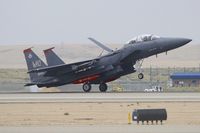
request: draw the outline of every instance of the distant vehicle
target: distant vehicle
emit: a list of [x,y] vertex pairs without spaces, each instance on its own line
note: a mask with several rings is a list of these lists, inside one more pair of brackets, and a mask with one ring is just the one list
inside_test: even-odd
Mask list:
[[164,89],[160,86],[152,86],[152,88],[150,89],[146,89],[143,91],[148,92],[162,92],[163,90]]
[[118,84],[112,86],[112,91],[115,92],[123,92],[124,89],[123,88],[121,85],[116,85]]
[[[29,72],[31,82],[24,86],[29,86],[36,85],[39,87],[54,87],[61,86],[67,84],[83,84],[83,90],[86,92],[90,92],[92,84],[99,84],[99,89],[102,93],[107,91],[107,85],[106,83],[117,79],[122,76],[136,72],[136,70],[139,71],[138,78],[142,80],[144,76],[141,70],[142,63],[144,58],[164,52],[180,47],[190,42],[192,39],[178,38],[165,38],[153,35],[142,35],[132,39],[126,43],[123,47],[117,50],[113,50],[101,43],[92,38],[88,38],[93,42],[99,46],[103,49],[108,52],[108,54],[89,60],[69,64],[65,64],[64,61],[59,58],[52,50],[52,48],[45,50],[45,56],[47,60],[47,65],[33,52],[31,48],[25,49],[24,53],[28,68],[28,74]],[[137,64],[138,68],[135,67]],[[81,52],[80,50],[76,52]]]

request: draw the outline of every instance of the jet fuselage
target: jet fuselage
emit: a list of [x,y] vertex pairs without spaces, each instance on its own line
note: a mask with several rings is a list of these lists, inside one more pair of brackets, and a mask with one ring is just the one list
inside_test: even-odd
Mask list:
[[[139,42],[132,44],[127,44],[123,47],[120,49],[108,54],[98,58],[97,58],[93,60],[98,60],[97,62],[93,64],[92,68],[87,68],[90,70],[84,71],[85,68],[74,73],[69,74],[58,77],[57,83],[59,84],[67,84],[72,82],[73,83],[77,84],[86,82],[90,82],[92,84],[98,84],[106,82],[109,82],[119,78],[122,76],[133,73],[137,70],[135,70],[134,66],[137,60],[139,60],[171,50],[175,49],[186,44],[191,41],[190,39],[180,38],[157,38],[159,39],[143,42]],[[54,82],[55,86],[57,86],[58,85]],[[55,78],[51,79],[55,81]]]

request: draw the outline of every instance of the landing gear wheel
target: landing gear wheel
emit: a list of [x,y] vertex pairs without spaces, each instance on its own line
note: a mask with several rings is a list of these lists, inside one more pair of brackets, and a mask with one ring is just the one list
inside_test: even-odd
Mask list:
[[143,79],[144,77],[143,73],[139,73],[138,76],[139,79]]
[[105,83],[101,83],[99,86],[99,90],[102,92],[106,92],[108,87],[107,88],[107,84]]
[[86,92],[90,92],[91,88],[91,84],[87,83],[83,84],[83,87],[82,87],[85,93]]

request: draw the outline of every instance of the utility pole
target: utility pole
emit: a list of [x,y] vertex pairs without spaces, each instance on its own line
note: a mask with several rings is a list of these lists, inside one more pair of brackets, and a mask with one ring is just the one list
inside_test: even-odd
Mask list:
[[152,87],[152,68],[150,64],[150,83]]
[[160,86],[160,81],[159,72],[159,68],[157,66],[156,70],[157,82],[157,86]]
[[169,79],[170,75],[170,67],[168,67],[168,75],[167,73],[168,77],[168,81],[170,78]]

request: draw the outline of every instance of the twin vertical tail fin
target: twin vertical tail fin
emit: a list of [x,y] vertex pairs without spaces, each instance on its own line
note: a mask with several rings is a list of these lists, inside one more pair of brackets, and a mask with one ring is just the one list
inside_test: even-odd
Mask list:
[[[34,69],[43,68],[41,67],[46,67],[46,64],[33,52],[31,48],[27,48],[29,49],[26,49],[22,52],[24,52],[25,59],[27,64],[28,70],[29,71]],[[38,73],[29,73],[30,79],[32,83],[29,84],[32,85],[37,82],[39,82],[41,78],[43,75]]]
[[55,51],[51,50],[55,48],[54,47],[44,50],[44,52],[47,62],[48,66],[52,66],[64,64],[66,63],[60,58],[59,58],[57,54],[53,52]]

